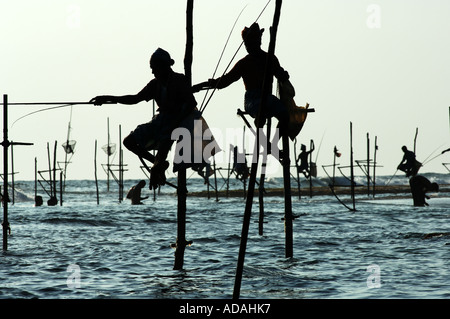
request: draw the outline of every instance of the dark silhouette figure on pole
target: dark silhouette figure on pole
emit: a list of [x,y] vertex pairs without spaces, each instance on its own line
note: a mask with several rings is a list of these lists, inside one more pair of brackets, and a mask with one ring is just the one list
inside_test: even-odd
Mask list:
[[402,146],[402,150],[404,153],[402,160],[398,166],[397,169],[401,170],[401,171],[405,172],[407,177],[417,175],[417,173],[420,167],[421,167],[421,163],[416,160],[416,156],[414,152],[409,150],[408,150],[406,146]]
[[127,194],[126,198],[131,200],[131,204],[134,205],[138,205],[142,204],[142,200],[144,200],[148,198],[148,196],[142,197],[141,196],[141,192],[144,187],[145,187],[146,183],[144,180],[140,180],[139,183],[132,187],[130,189]]
[[[173,71],[171,67],[175,62],[165,50],[158,48],[152,55],[150,61],[150,67],[155,77],[138,93],[133,95],[115,96],[106,95],[93,98],[90,102],[96,105],[101,105],[107,103],[136,104],[143,101],[155,100],[158,106],[158,112],[150,122],[137,126],[123,141],[124,146],[136,155],[153,163],[153,167],[151,168],[150,189],[155,188],[166,183],[165,171],[169,165],[166,159],[173,143],[171,136],[173,130],[178,127],[191,127],[197,103],[193,95],[191,87],[185,75]],[[157,150],[156,156],[150,153],[149,150]]]
[[[209,89],[213,88],[222,89],[228,86],[242,78],[245,86],[245,110],[251,117],[256,119],[261,103],[263,83],[265,76],[265,70],[268,53],[261,49],[261,40],[264,29],[261,29],[257,23],[253,23],[250,27],[245,27],[241,34],[248,54],[236,63],[234,67],[226,74],[216,79],[210,79],[206,82],[199,83],[192,88],[194,92],[204,89]],[[278,98],[268,93],[267,100],[266,110],[262,110],[265,118],[275,117],[283,126],[289,119],[289,114],[287,108]],[[285,81],[289,79],[289,74],[280,65],[278,59],[274,56],[272,65],[268,71],[280,81]],[[263,126],[256,123],[259,128]]]
[[[309,164],[309,158],[310,154],[315,150],[313,142],[312,144],[312,148],[308,151],[306,151],[306,147],[303,143],[301,146],[301,152],[296,160],[298,167],[299,172],[302,172],[306,178],[309,178],[311,174]],[[297,163],[300,162],[300,164]]]

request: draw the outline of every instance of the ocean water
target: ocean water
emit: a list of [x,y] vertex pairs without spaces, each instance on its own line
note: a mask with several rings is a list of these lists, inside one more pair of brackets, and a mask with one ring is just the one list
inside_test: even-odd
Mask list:
[[[142,194],[151,196],[141,205],[131,205],[127,199],[119,203],[117,183],[111,182],[110,191],[106,191],[106,181],[99,181],[100,197],[97,205],[95,181],[67,181],[63,205],[34,207],[34,181],[16,182],[15,202],[8,205],[11,234],[8,238],[8,250],[0,253],[0,298],[79,299],[227,299],[232,298],[245,203],[244,198],[220,196],[217,202],[213,192],[211,198],[187,197],[186,239],[194,243],[185,249],[184,270],[173,270],[174,250],[169,246],[176,241],[177,225],[176,221],[177,201],[174,190],[166,186],[153,200],[153,193],[145,189]],[[357,195],[356,200],[356,211],[350,211],[338,202],[334,196],[307,196],[307,185],[303,185],[304,194],[300,200],[293,195],[292,206],[294,214],[300,216],[293,221],[294,241],[294,257],[285,259],[284,197],[266,197],[264,201],[265,214],[264,235],[258,235],[258,202],[255,198],[243,274],[240,297],[252,299],[379,299],[394,298],[409,299],[450,299],[450,194],[444,191],[431,196],[428,207],[413,207],[409,193],[398,196],[378,194],[375,199],[367,195]],[[207,190],[201,179],[190,178],[187,183],[189,192]],[[450,175],[429,173],[428,178],[441,184],[450,184]],[[266,180],[266,188],[282,187],[282,179]],[[407,184],[405,177],[396,176],[390,184]],[[125,180],[125,193],[137,181]],[[243,188],[240,182],[231,180],[231,189]],[[327,179],[314,180],[314,185],[327,185]],[[378,184],[386,184],[391,177],[379,177]],[[39,194],[47,201],[45,193],[39,188]],[[341,195],[342,201],[349,201],[348,195]],[[223,180],[219,180],[218,187],[224,189]]]

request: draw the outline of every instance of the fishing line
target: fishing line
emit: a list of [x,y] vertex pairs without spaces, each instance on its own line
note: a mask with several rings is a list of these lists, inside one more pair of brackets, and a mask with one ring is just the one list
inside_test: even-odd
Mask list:
[[[222,51],[218,61],[215,69],[213,73],[212,78],[214,78],[220,63],[222,59],[226,48],[233,32],[238,20],[245,9],[248,5],[248,4],[244,6],[244,7],[240,12],[237,18],[236,18],[231,30],[229,33],[228,37]],[[202,109],[207,96],[209,91],[209,88],[208,88],[203,99],[200,110],[201,109]]]
[[429,160],[423,163],[422,166],[423,166],[436,158],[444,154],[441,153],[435,156]]
[[[205,105],[203,105],[200,109],[200,113],[203,113],[210,101],[212,97],[217,89],[217,87],[220,82],[220,79],[211,93]],[[224,71],[222,75],[223,76],[225,75],[227,71],[237,54],[244,43],[244,41],[242,41],[238,48],[231,59]],[[257,22],[265,10],[272,0],[269,0],[264,7],[258,16],[255,21],[255,23]]]
[[[244,6],[244,7],[240,12],[237,18],[236,18],[231,30],[229,33],[228,37],[224,46],[212,76],[212,78],[214,78],[220,63],[222,59],[227,46],[235,27],[242,13],[248,5],[248,4]],[[201,105],[200,110],[202,110],[207,96],[209,91],[209,87],[206,92]]]
[[31,112],[22,116],[17,119],[12,123],[11,128],[12,130],[12,128],[16,122],[24,118],[37,113],[50,110],[57,109],[70,106],[73,106],[73,104],[63,104],[58,106],[50,107],[38,110]]
[[429,160],[428,159],[439,149],[444,145],[445,145],[445,143],[443,144],[438,147],[425,159],[424,160],[422,166],[439,156],[443,154],[438,154],[438,155],[434,157]]
[[318,157],[321,147],[326,131],[326,129],[323,134],[320,142],[319,145],[316,156],[315,161],[316,164],[317,162]]

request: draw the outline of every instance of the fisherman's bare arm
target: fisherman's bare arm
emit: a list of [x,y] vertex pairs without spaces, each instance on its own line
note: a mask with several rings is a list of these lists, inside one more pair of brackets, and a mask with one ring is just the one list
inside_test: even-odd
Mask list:
[[100,105],[108,103],[114,103],[112,104],[118,103],[122,104],[131,105],[136,104],[144,100],[141,96],[137,95],[112,96],[110,95],[101,95],[103,96],[98,96],[91,99],[90,102],[94,104],[95,105]]

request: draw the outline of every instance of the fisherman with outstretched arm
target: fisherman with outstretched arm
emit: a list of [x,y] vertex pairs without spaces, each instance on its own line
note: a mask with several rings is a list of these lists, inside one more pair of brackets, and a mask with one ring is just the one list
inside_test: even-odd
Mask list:
[[[124,146],[136,155],[153,163],[153,167],[151,168],[150,189],[157,187],[166,183],[165,171],[169,165],[166,159],[173,142],[171,138],[172,131],[176,128],[185,125],[189,118],[196,109],[197,104],[192,92],[192,90],[185,75],[174,72],[171,67],[174,63],[168,52],[159,47],[152,55],[150,59],[150,67],[155,78],[150,81],[139,93],[133,95],[115,96],[106,95],[94,97],[90,102],[96,105],[101,105],[107,103],[117,103],[131,105],[144,101],[155,100],[158,106],[157,113],[150,122],[137,126],[123,141]],[[155,157],[148,150],[158,150]]]
[[[245,111],[254,118],[256,118],[261,104],[262,90],[265,77],[265,71],[268,53],[261,49],[261,40],[264,29],[261,29],[257,23],[253,23],[249,28],[245,27],[241,34],[248,54],[236,63],[234,67],[226,74],[216,79],[211,79],[193,86],[193,91],[197,92],[203,89],[213,88],[222,89],[228,86],[242,78],[245,86]],[[289,119],[289,114],[285,105],[276,97],[270,94],[267,101],[267,107],[264,118],[275,117],[281,124],[286,123]],[[271,74],[276,77],[279,81],[285,81],[289,79],[289,74],[280,65],[278,60],[274,55],[272,65],[270,69]]]
[[[301,152],[296,160],[297,166],[298,171],[303,173],[306,178],[310,178],[310,170],[309,165],[308,158],[315,148],[313,142],[312,144],[312,148],[308,151],[306,151],[306,147],[303,143],[301,146]],[[301,162],[300,163],[300,164],[297,163]]]

